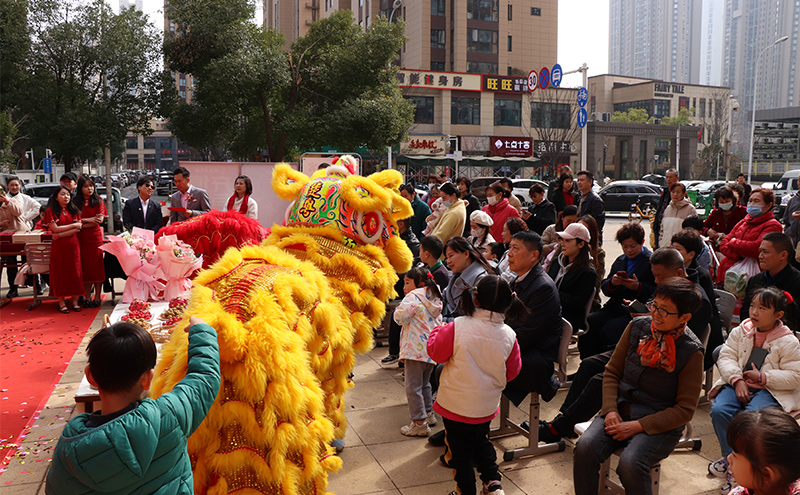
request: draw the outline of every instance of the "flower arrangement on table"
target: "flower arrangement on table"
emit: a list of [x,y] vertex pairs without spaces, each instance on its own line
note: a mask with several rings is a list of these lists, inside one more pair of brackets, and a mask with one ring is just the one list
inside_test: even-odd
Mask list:
[[101,246],[102,250],[116,256],[123,270],[128,277],[122,297],[122,302],[131,303],[134,299],[149,300],[159,300],[165,285],[159,280],[165,278],[161,268],[161,264],[154,241],[154,233],[150,230],[133,227],[133,233],[125,232],[118,236],[108,236],[109,242]]
[[172,300],[182,296],[191,288],[192,284],[188,277],[198,269],[202,267],[203,261],[202,255],[196,256],[191,246],[180,240],[174,235],[164,235],[159,238],[156,248],[157,254],[161,264],[161,268],[166,280],[163,296],[163,300]]

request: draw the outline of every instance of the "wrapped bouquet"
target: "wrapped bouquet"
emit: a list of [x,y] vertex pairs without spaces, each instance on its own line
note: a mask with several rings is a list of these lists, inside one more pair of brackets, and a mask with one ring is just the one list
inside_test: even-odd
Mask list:
[[116,256],[123,270],[128,277],[122,297],[123,303],[131,303],[134,299],[149,300],[158,300],[160,292],[164,289],[164,284],[157,279],[165,278],[160,268],[161,262],[157,255],[153,231],[134,227],[132,234],[125,232],[118,236],[108,236],[109,242],[101,246],[102,250]]
[[188,277],[195,271],[201,267],[203,263],[202,255],[196,256],[192,248],[174,235],[164,235],[159,238],[156,248],[157,254],[161,264],[161,269],[166,280],[163,297],[164,300],[170,300],[181,296],[191,288],[192,284]]

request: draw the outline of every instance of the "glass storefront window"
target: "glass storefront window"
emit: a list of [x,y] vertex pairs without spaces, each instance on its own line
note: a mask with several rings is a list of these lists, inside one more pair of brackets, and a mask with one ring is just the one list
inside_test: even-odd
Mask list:
[[521,126],[521,100],[495,99],[494,106],[494,126]]
[[480,98],[464,97],[453,97],[451,100],[451,124],[480,125]]
[[406,99],[410,101],[415,105],[414,120],[415,123],[426,124],[434,124],[434,97],[418,96],[405,96]]

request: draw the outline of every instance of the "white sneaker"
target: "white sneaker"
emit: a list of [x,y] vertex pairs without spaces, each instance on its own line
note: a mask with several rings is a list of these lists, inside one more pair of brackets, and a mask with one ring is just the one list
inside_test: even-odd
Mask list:
[[428,425],[430,426],[434,426],[438,423],[438,419],[434,411],[431,411],[428,415],[426,420]]
[[427,437],[430,433],[430,428],[426,422],[419,424],[412,420],[409,425],[401,426],[401,434],[406,436],[419,437]]
[[482,495],[505,495],[501,485],[500,481],[494,480],[487,483],[483,484]]
[[722,457],[716,461],[709,463],[708,468],[708,472],[712,475],[719,478],[725,478],[728,474],[729,464],[726,457]]
[[726,476],[726,482],[720,489],[720,493],[723,495],[727,495],[731,492],[734,487],[739,486],[730,472]]

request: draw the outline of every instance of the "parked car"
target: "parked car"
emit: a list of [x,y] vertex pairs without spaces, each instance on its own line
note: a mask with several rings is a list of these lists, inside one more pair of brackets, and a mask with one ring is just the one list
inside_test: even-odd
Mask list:
[[687,190],[691,187],[703,182],[704,181],[696,180],[681,180],[680,182],[685,186]]
[[632,181],[615,181],[607,185],[600,190],[598,194],[604,200],[605,211],[615,211],[628,212],[633,204],[642,199],[641,206],[644,209],[648,203],[655,208],[661,195],[661,187],[651,182],[631,180]]
[[[112,201],[113,215],[108,215],[113,218],[113,230],[120,233],[123,229],[122,218],[121,216],[123,207],[124,207],[126,200],[120,193],[120,189],[112,186]],[[106,201],[106,187],[96,187],[96,191],[101,198]]]
[[166,171],[160,172],[156,181],[156,195],[160,195],[167,196],[171,194],[173,189],[174,181],[173,173]]
[[641,178],[641,180],[650,182],[659,186],[666,186],[666,177],[662,175],[658,174],[647,174]]
[[57,182],[48,182],[44,183],[27,184],[27,194],[44,206],[46,206],[49,199],[55,191],[58,186],[61,184]]
[[531,203],[531,200],[529,192],[530,188],[535,184],[539,184],[544,188],[546,196],[548,188],[548,184],[543,181],[535,179],[512,179],[513,186],[512,193],[519,198],[522,203],[527,204]]

